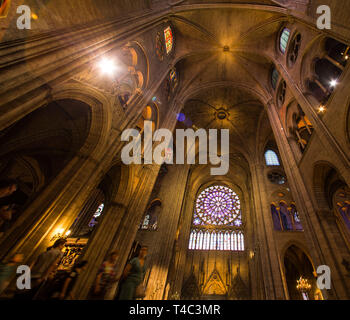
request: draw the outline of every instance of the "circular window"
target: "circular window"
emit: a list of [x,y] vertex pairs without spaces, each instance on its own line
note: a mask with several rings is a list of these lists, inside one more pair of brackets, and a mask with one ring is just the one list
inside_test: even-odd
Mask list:
[[221,110],[218,111],[216,115],[218,116],[216,117],[220,120],[223,120],[227,118],[227,113],[226,111],[221,109]]
[[286,183],[286,177],[280,173],[278,172],[269,172],[267,176],[270,182],[274,183],[275,184],[282,185]]
[[240,200],[237,194],[229,188],[224,186],[211,186],[200,193],[196,202],[193,224],[197,226],[202,225],[211,225],[234,226],[238,227],[242,225]]
[[301,44],[301,34],[298,33],[294,38],[291,44],[290,48],[291,48],[289,52],[288,57],[289,64],[290,66],[294,65],[297,60]]

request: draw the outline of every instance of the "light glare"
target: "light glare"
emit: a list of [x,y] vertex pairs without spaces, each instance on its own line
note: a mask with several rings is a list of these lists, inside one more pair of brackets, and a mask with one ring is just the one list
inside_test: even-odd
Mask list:
[[337,80],[332,80],[330,83],[331,87],[336,87],[338,83]]
[[325,112],[326,108],[324,106],[320,106],[318,110],[319,113],[321,113]]
[[113,75],[117,68],[113,60],[108,58],[103,58],[99,63],[99,67],[102,73],[104,74]]

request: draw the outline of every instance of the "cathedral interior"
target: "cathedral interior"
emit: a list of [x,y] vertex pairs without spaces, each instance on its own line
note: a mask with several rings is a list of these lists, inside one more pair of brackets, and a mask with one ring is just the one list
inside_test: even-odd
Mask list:
[[[1,198],[0,235],[0,261],[9,261],[16,253],[23,255],[23,265],[32,265],[39,255],[59,239],[67,240],[56,270],[69,270],[81,258],[88,262],[71,289],[75,300],[89,300],[100,266],[112,251],[118,253],[115,271],[119,278],[129,261],[142,246],[148,246],[143,282],[146,300],[350,300],[350,69],[350,1],[338,0],[97,0],[13,0],[0,2],[0,83],[0,181],[16,181],[17,190]],[[158,129],[177,130],[229,130],[229,169],[226,175],[211,175],[212,163],[199,163],[198,147],[194,163],[127,163],[122,162],[123,131],[136,128],[142,137],[146,136],[145,121],[151,122],[153,132]],[[331,10],[331,29],[317,28],[318,8],[327,4]],[[24,4],[31,9],[30,28],[19,29],[16,23],[20,15],[15,8]],[[318,286],[319,266],[327,266],[331,272],[330,288]],[[104,294],[104,300],[117,299],[121,284],[117,279]],[[13,299],[16,283],[15,275],[1,295]],[[164,157],[176,155],[175,146],[167,148]],[[140,157],[145,160],[143,144]]]

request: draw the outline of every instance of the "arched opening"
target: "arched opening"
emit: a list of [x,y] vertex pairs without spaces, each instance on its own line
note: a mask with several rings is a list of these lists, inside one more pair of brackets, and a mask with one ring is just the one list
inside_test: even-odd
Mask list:
[[286,92],[287,86],[285,81],[283,80],[282,80],[279,86],[279,88],[277,94],[277,103],[279,107],[282,107],[284,104],[286,96]]
[[283,28],[283,29],[280,34],[279,42],[279,46],[280,50],[283,54],[285,53],[288,47],[288,44],[290,36],[290,30],[287,28]]
[[102,179],[98,186],[91,192],[90,196],[83,207],[75,220],[69,229],[69,236],[65,248],[64,255],[59,266],[59,270],[69,270],[83,252],[83,251],[96,229],[100,224],[106,213],[110,207],[111,201],[118,191],[119,185],[121,181],[121,165],[115,165],[110,169]]
[[280,201],[278,205],[274,203],[271,204],[271,211],[274,229],[278,231],[302,231],[303,229],[297,209],[294,203],[292,203],[289,205],[284,201]]
[[290,48],[288,52],[288,63],[290,67],[294,65],[296,63],[299,53],[302,38],[300,33],[297,33],[294,37],[291,43]]
[[160,199],[153,199],[146,210],[143,220],[140,226],[141,231],[142,230],[147,230],[152,231],[157,229],[157,225],[159,212],[160,211],[161,203]]
[[316,61],[315,66],[315,72],[317,76],[318,80],[323,86],[326,89],[331,92],[334,88],[335,86],[332,81],[337,81],[340,77],[342,73],[342,70],[327,59],[320,59]]
[[267,150],[264,155],[265,157],[265,162],[267,166],[280,166],[279,158],[278,157],[275,151],[271,150]]
[[248,273],[246,262],[245,226],[242,215],[242,196],[234,191],[229,186],[221,184],[213,184],[202,188],[198,193],[194,203],[192,217],[192,223],[188,240],[188,247],[186,261],[190,262],[186,266],[184,279],[181,291],[181,297],[184,299],[249,299],[250,295]]
[[279,73],[275,67],[274,65],[271,72],[271,85],[274,90],[276,90],[278,82],[279,82],[280,77]]
[[329,57],[338,63],[345,67],[350,57],[350,46],[347,45],[336,40],[331,38],[327,38],[325,44],[325,49]]
[[[325,163],[320,163],[315,166],[314,173],[314,190],[317,203],[320,210],[323,214],[322,218],[327,220],[327,227],[333,229],[334,236],[338,239],[337,244],[340,250],[345,250],[346,247],[350,249],[350,217],[349,212],[350,190],[344,179],[335,168]],[[345,245],[341,245],[342,242]]]
[[322,43],[322,47],[318,57],[314,59],[313,64],[312,62],[313,67],[311,71],[313,75],[312,79],[309,79],[307,83],[308,90],[312,93],[315,98],[322,103],[326,103],[330,96],[336,88],[348,61],[350,57],[350,47],[347,45],[331,38],[325,38]]
[[83,145],[89,133],[91,120],[91,111],[88,105],[80,101],[69,99],[64,99],[51,102],[47,106],[37,109],[0,133],[0,142],[2,146],[0,153],[0,180],[9,178],[17,181],[18,189],[13,194],[0,200],[1,206],[10,204],[16,206],[11,218],[5,220],[0,228],[1,232],[7,231],[25,209],[36,197],[57,175],[69,162]]
[[297,116],[295,120],[296,124],[295,131],[295,136],[298,144],[302,153],[306,150],[305,149],[308,144],[313,132],[313,127],[306,115],[305,116],[303,112]]
[[[289,299],[294,300],[311,300],[322,299],[321,291],[317,288],[316,279],[314,276],[314,271],[313,264],[305,253],[298,247],[292,244],[286,251],[283,258],[283,263],[286,283],[289,296]],[[306,286],[298,289],[297,286],[301,278],[307,282],[305,283],[310,285],[310,289],[306,284]]]

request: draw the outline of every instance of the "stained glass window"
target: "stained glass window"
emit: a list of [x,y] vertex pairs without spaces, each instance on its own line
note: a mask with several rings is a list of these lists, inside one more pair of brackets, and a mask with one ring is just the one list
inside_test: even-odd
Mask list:
[[279,74],[276,68],[273,68],[271,76],[271,82],[273,89],[276,89],[279,78]]
[[279,160],[277,155],[274,151],[270,150],[267,150],[265,153],[265,155],[266,165],[271,166],[278,166],[280,165]]
[[97,218],[101,216],[102,213],[104,208],[104,204],[102,202],[97,209],[88,225],[90,226],[88,227],[94,227],[97,223]]
[[244,242],[242,230],[240,230],[242,223],[241,206],[239,197],[234,191],[227,187],[216,185],[208,188],[201,192],[196,200],[192,231],[191,231],[189,243],[189,249],[204,250],[244,250]]
[[164,41],[162,40],[161,33],[158,32],[156,36],[156,53],[160,61],[163,61],[164,57]]
[[196,232],[194,231],[192,231],[190,237],[189,249],[195,249],[196,236]]
[[169,100],[174,93],[178,85],[178,75],[175,67],[170,70],[168,78],[166,84],[166,92],[168,99]]
[[211,233],[210,235],[209,231],[206,231],[204,237],[203,246],[203,250],[209,250],[210,248],[210,239]]
[[147,229],[149,228],[150,220],[150,215],[147,214],[144,219],[143,223],[141,227],[141,229]]
[[194,250],[204,250],[239,251],[244,251],[244,234],[240,231],[227,231],[224,233],[220,231],[215,230],[211,230],[209,234],[209,232],[202,233],[204,232],[198,229],[192,229],[190,236],[189,244],[188,248]]
[[282,185],[286,182],[286,177],[282,174],[278,172],[274,172],[274,171],[267,174],[268,178],[272,183]]
[[168,54],[172,51],[173,45],[173,35],[172,30],[170,26],[169,26],[164,30],[164,34],[166,49],[166,53]]
[[224,239],[224,250],[230,250],[230,234],[227,232],[225,232]]
[[284,202],[280,202],[277,208],[274,203],[271,206],[271,211],[274,227],[275,230],[282,231],[303,231],[303,229],[299,215],[296,208],[294,204],[291,204],[290,207]]
[[172,68],[169,73],[169,78],[171,86],[171,90],[174,91],[175,91],[176,88],[178,84],[178,78],[176,68]]
[[280,38],[280,49],[284,54],[286,51],[290,35],[290,30],[286,28],[282,31]]
[[240,201],[238,195],[229,188],[224,186],[211,186],[203,191],[198,197],[196,203],[193,224],[199,226],[211,225],[224,226],[241,226],[241,210]]

